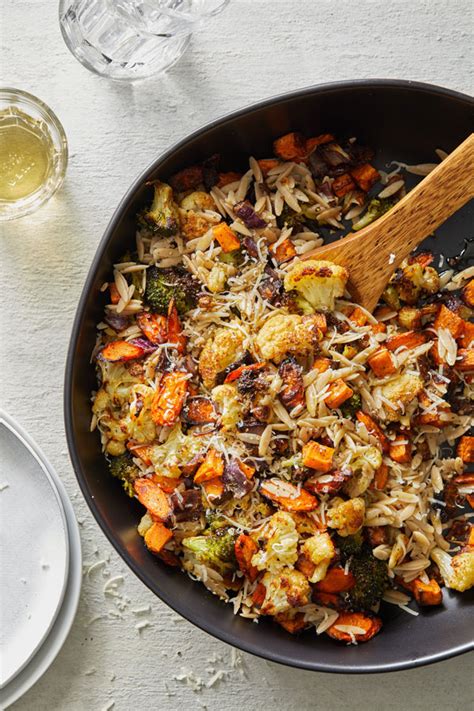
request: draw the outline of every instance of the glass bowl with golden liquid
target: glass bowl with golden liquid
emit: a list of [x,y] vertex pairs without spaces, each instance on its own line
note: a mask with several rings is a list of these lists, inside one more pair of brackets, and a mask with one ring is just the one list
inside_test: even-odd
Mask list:
[[66,170],[68,155],[67,141],[64,130],[58,118],[48,106],[34,96],[26,92],[10,88],[0,88],[0,221],[15,219],[34,212],[50,198],[62,184]]

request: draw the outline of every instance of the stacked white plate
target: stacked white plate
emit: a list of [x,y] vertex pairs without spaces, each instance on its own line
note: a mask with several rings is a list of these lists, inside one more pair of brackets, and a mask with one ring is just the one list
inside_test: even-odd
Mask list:
[[78,604],[82,574],[80,539],[75,515],[62,483],[35,443],[10,416],[0,410],[0,708],[5,709],[24,694],[44,673],[58,654],[71,628]]

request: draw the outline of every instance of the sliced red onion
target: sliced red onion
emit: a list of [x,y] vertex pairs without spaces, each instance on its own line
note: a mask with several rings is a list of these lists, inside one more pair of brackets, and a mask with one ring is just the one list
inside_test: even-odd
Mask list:
[[247,199],[234,205],[234,212],[244,223],[249,228],[257,229],[266,227],[266,223],[255,211],[251,204]]
[[143,349],[144,355],[147,355],[153,352],[157,349],[157,345],[153,344],[147,339],[142,337],[137,338],[133,339],[132,338],[130,342],[138,346]]

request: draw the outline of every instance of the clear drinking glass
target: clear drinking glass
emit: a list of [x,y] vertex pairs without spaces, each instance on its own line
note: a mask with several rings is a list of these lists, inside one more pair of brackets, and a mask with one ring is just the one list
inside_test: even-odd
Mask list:
[[198,22],[223,10],[230,0],[60,0],[59,8],[60,26],[66,44],[75,57],[89,70],[112,79],[127,80],[142,79],[166,70],[177,62],[187,47],[192,33]]

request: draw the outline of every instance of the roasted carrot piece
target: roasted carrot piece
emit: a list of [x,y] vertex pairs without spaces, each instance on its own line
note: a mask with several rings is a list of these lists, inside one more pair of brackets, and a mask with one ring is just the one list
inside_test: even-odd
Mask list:
[[173,299],[169,303],[168,309],[167,324],[167,342],[174,344],[179,354],[182,355],[185,353],[186,349],[187,340],[185,336],[182,332],[182,327],[178,312]]
[[156,344],[160,344],[166,342],[167,339],[168,329],[167,319],[165,315],[154,314],[147,312],[143,312],[136,317],[138,326],[151,343]]
[[124,362],[137,359],[144,356],[144,349],[137,345],[124,340],[117,340],[111,342],[104,347],[100,354],[100,357],[111,362]]
[[183,192],[197,188],[203,181],[203,171],[201,166],[194,165],[196,166],[191,166],[180,171],[171,177],[169,182],[172,188],[178,192]]
[[465,435],[460,438],[457,445],[457,455],[461,458],[464,463],[474,463],[474,436]]
[[316,469],[322,472],[327,472],[331,470],[333,466],[333,457],[335,450],[334,448],[323,445],[313,440],[311,440],[303,446],[302,455],[303,466]]
[[458,339],[458,343],[461,348],[468,348],[474,345],[474,324],[468,321],[464,321],[463,331],[462,335]]
[[332,189],[336,196],[342,197],[356,188],[356,184],[349,173],[345,173],[335,178],[332,184]]
[[280,401],[288,408],[293,408],[304,403],[304,383],[302,375],[302,368],[294,359],[287,359],[280,364],[278,372],[282,380],[282,386],[279,393]]
[[239,181],[241,179],[242,175],[236,172],[232,171],[228,172],[219,173],[219,179],[217,185],[220,188],[233,182]]
[[260,362],[248,365],[243,365],[230,372],[225,378],[224,383],[229,383],[234,381],[240,378],[243,373],[249,371],[260,370],[266,366],[266,362]]
[[370,415],[360,410],[356,412],[356,417],[358,421],[365,425],[367,431],[378,439],[382,447],[382,450],[386,453],[389,449],[389,441],[383,431]]
[[429,266],[434,260],[434,256],[432,252],[427,251],[423,251],[415,255],[410,256],[408,260],[410,264],[418,263],[423,267]]
[[245,576],[249,578],[252,583],[258,577],[258,570],[251,562],[253,555],[259,551],[258,547],[254,540],[248,535],[242,533],[237,538],[234,546],[236,559],[240,569]]
[[172,512],[172,508],[168,497],[155,480],[145,477],[134,480],[134,490],[137,498],[145,507],[153,518],[161,522],[165,522],[170,516]]
[[257,161],[261,170],[263,177],[267,176],[270,170],[280,165],[280,161],[277,159],[260,159]]
[[395,372],[396,368],[391,354],[387,348],[381,348],[368,358],[368,364],[376,376],[382,378]]
[[[370,640],[382,628],[382,622],[380,618],[369,616],[363,613],[359,612],[352,613],[348,612],[340,612],[339,616],[334,624],[326,630],[327,634],[334,639],[350,643],[354,639],[358,642],[364,642]],[[349,632],[350,628],[354,628],[352,635]]]
[[189,397],[189,395],[182,413],[182,419],[189,424],[194,425],[201,425],[215,422],[217,419],[217,414],[213,402],[209,398],[202,396],[197,396]]
[[254,467],[245,463],[240,460],[239,461],[239,466],[242,471],[249,480],[252,479],[256,471]]
[[317,146],[334,141],[335,139],[332,134],[326,133],[315,137],[311,137],[306,140],[305,147],[308,156]]
[[113,281],[109,286],[110,300],[112,304],[118,304],[120,300],[120,295],[116,285]]
[[198,469],[194,477],[194,482],[198,484],[211,479],[222,477],[224,470],[224,462],[221,453],[217,452],[214,448],[209,449],[203,462]]
[[296,132],[291,132],[284,135],[274,141],[273,148],[275,155],[285,161],[301,160],[305,158],[307,153],[306,148],[306,143],[302,135]]
[[236,234],[225,222],[221,222],[213,228],[213,234],[219,243],[224,253],[229,253],[240,248],[240,241]]
[[158,474],[154,474],[152,478],[153,481],[156,482],[165,493],[169,494],[173,493],[180,483],[182,483],[182,479],[178,478],[169,477],[164,475]]
[[344,402],[352,397],[353,391],[342,379],[334,380],[329,387],[329,396],[324,399],[325,403],[329,408],[334,409],[339,408]]
[[441,604],[443,595],[439,585],[435,579],[430,579],[429,583],[424,583],[418,578],[413,581],[413,586],[412,588],[415,599],[420,606],[435,606]]
[[357,307],[349,314],[349,320],[357,326],[365,326],[367,322],[367,315],[361,308]]
[[327,573],[323,580],[322,580],[315,585],[315,589],[321,592],[332,593],[338,593],[350,590],[355,584],[355,577],[350,571],[346,573],[344,568],[338,566],[330,569]]
[[426,342],[427,337],[423,332],[408,331],[407,332],[393,336],[385,342],[385,346],[391,351],[395,351],[400,348],[403,347],[407,349],[412,349]]
[[150,466],[152,462],[151,463],[150,455],[152,451],[152,446],[148,445],[143,445],[137,446],[128,441],[127,445],[127,449],[131,452],[132,456],[140,458],[147,466]]
[[174,533],[161,523],[156,522],[145,532],[144,540],[147,547],[152,553],[159,553],[168,541],[172,538],[173,534]]
[[280,264],[293,258],[296,254],[296,250],[293,244],[290,239],[285,239],[275,247],[274,245],[270,245],[270,250],[271,254],[275,257],[276,261]]
[[456,361],[455,368],[461,372],[469,372],[474,371],[474,349],[459,349],[458,352]]
[[202,482],[202,486],[207,496],[210,500],[218,499],[223,495],[224,491],[224,485],[221,477],[216,477]]
[[280,613],[274,617],[275,621],[283,627],[288,633],[294,634],[304,629],[307,623],[305,621],[305,615],[302,613],[297,613],[291,616],[287,613]]
[[389,454],[390,458],[394,461],[398,463],[407,463],[411,461],[411,447],[410,443],[401,443],[405,441],[400,439],[401,440],[396,440],[392,443],[390,443]]
[[359,187],[367,193],[375,183],[379,180],[380,176],[379,172],[374,167],[368,163],[367,163],[350,170],[351,177],[352,176]]
[[188,373],[178,371],[165,374],[153,399],[151,410],[151,417],[156,425],[167,426],[172,426],[178,419],[182,409],[187,392],[188,384]]
[[463,288],[461,292],[461,297],[466,305],[474,309],[474,279],[471,279]]
[[383,462],[379,468],[375,472],[373,483],[375,489],[379,490],[383,490],[387,484],[388,478],[388,465]]
[[266,587],[260,581],[256,586],[252,594],[252,600],[253,604],[260,607],[263,603],[265,599],[266,595]]
[[299,490],[296,486],[280,479],[269,479],[260,484],[260,492],[267,497],[278,504],[283,508],[289,511],[311,511],[318,507],[318,501],[314,496],[304,489]]
[[324,357],[320,357],[315,359],[313,364],[312,369],[318,371],[316,372],[322,373],[329,369],[331,362],[332,361],[328,358]]
[[442,304],[434,321],[433,325],[436,330],[441,328],[446,329],[450,332],[454,339],[458,338],[463,334],[464,322],[462,318],[449,309],[443,304]]
[[[450,424],[450,418],[446,416],[450,414],[450,409],[447,403],[444,405],[440,404],[436,409],[429,412],[421,412],[416,419],[417,424],[424,425],[429,425],[441,428]],[[421,407],[426,408],[430,407],[433,403],[423,391],[419,396],[419,403]],[[445,415],[444,419],[442,415]]]
[[371,328],[374,334],[375,333],[384,333],[387,331],[387,327],[384,322],[379,322],[376,324],[371,324]]

